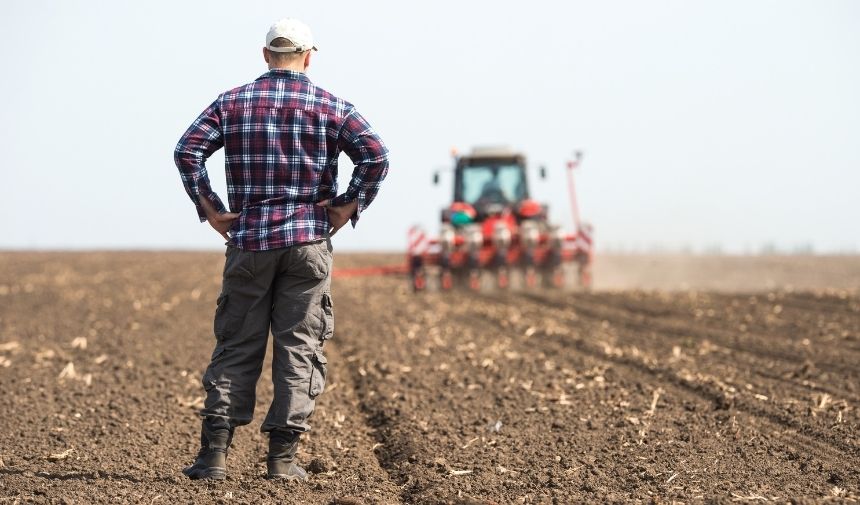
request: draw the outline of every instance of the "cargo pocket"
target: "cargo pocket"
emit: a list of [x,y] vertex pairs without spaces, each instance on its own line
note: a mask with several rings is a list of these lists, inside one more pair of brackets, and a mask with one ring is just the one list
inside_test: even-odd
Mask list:
[[215,312],[213,329],[217,340],[220,342],[236,333],[241,327],[244,321],[245,312],[239,313],[235,310],[231,310],[231,303],[229,293],[222,292],[217,299],[217,304]]
[[322,306],[322,332],[320,338],[322,340],[327,340],[333,337],[334,327],[334,319],[332,299],[330,293],[323,293],[321,302]]
[[311,371],[311,375],[309,389],[309,396],[311,399],[315,398],[323,392],[325,385],[327,370],[327,360],[320,349],[314,353],[313,360],[313,366]]

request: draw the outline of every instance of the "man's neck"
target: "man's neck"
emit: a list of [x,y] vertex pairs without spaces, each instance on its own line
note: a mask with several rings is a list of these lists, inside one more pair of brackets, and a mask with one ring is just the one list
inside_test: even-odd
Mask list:
[[285,65],[283,66],[269,66],[269,70],[288,70],[297,72],[304,73],[304,69],[302,66],[298,65]]

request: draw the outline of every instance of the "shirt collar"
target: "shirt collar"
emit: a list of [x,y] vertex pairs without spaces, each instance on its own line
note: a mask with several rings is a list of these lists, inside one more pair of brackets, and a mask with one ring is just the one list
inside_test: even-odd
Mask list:
[[262,75],[257,79],[270,78],[281,78],[288,79],[301,80],[309,82],[309,80],[305,73],[287,69],[279,69],[271,69],[267,72]]

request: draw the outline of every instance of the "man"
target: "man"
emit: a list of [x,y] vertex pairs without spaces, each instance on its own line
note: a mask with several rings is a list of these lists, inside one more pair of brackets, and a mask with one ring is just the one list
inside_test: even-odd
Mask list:
[[[262,370],[270,328],[273,336],[272,376],[275,396],[260,430],[269,433],[268,478],[307,479],[305,471],[293,462],[301,433],[310,430],[307,421],[325,384],[327,362],[322,347],[332,335],[334,320],[329,286],[332,261],[330,236],[351,219],[353,228],[363,210],[372,202],[388,169],[388,150],[354,106],[313,85],[305,74],[315,47],[310,29],[298,20],[284,19],[270,27],[262,54],[270,69],[255,81],[221,94],[190,126],[175,148],[175,162],[201,221],[206,221],[227,240],[222,287],[214,317],[215,348],[202,380],[207,395],[202,412],[201,447],[195,462],[182,472],[192,479],[225,479],[226,458],[235,427],[250,423],[254,412],[256,383]],[[224,149],[230,213],[210,186],[204,161],[223,145]],[[356,164],[347,191],[337,196],[337,160],[341,150]]]

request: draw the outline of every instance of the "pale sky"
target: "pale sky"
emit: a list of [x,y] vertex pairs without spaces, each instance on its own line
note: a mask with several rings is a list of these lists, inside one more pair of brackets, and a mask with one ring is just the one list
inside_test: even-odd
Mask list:
[[[450,176],[431,186],[432,171],[450,166],[450,148],[506,144],[525,152],[534,167],[545,163],[551,175],[547,182],[532,177],[532,196],[550,204],[554,220],[571,225],[563,165],[576,148],[586,153],[577,181],[583,217],[594,225],[598,247],[707,247],[718,244],[728,251],[756,250],[767,241],[786,248],[809,242],[820,252],[860,248],[860,1],[660,1],[402,2],[52,1],[5,2],[0,23],[0,93],[4,98],[0,135],[0,209],[6,218],[0,249],[69,248],[221,249],[224,240],[198,219],[171,158],[183,129],[221,92],[254,79],[267,70],[260,54],[268,26],[281,17],[298,17],[312,27],[319,48],[308,75],[318,85],[354,103],[381,135],[391,151],[391,170],[378,197],[353,230],[345,229],[333,239],[338,250],[402,250],[408,226],[418,223],[435,232],[440,210],[451,198]],[[222,154],[207,163],[214,187],[226,202]],[[352,165],[341,159],[341,180],[345,186]]]

